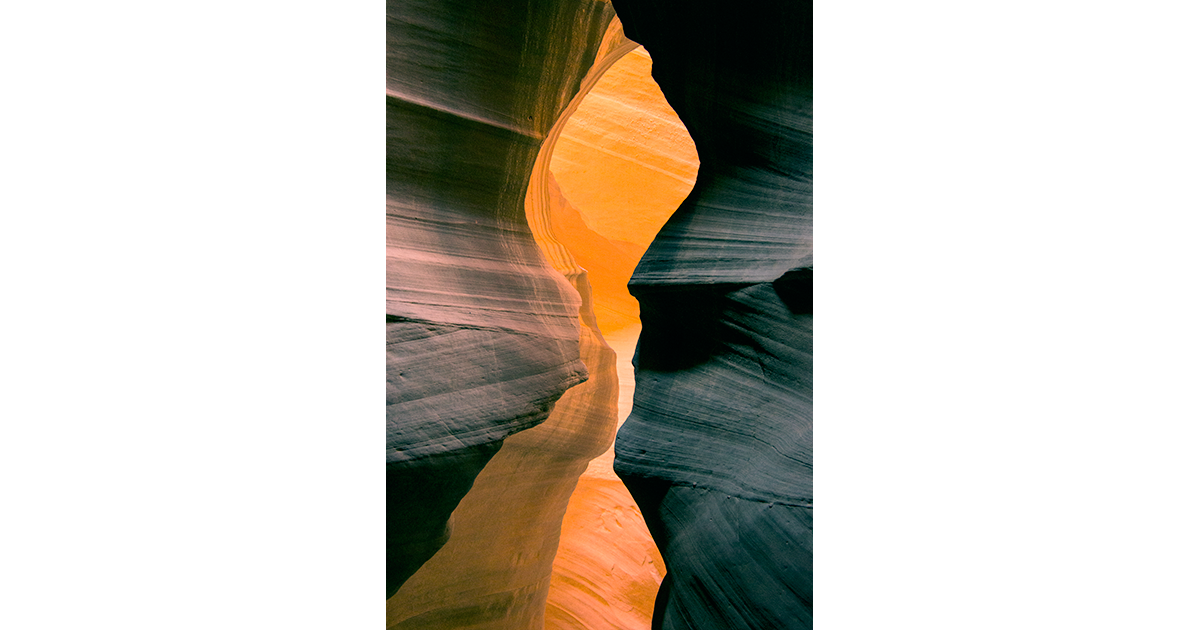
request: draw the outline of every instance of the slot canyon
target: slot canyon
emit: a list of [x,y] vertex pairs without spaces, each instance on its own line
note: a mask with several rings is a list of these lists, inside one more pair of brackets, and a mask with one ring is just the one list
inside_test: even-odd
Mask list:
[[386,623],[389,629],[556,629],[809,628],[812,622],[812,3],[772,0],[742,5],[704,0],[389,0],[387,7],[386,323],[387,423]]

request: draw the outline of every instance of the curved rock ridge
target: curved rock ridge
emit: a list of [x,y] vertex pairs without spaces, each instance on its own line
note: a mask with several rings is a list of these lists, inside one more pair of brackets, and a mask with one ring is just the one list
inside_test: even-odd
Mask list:
[[637,384],[632,412],[617,434],[615,469],[638,503],[669,569],[655,602],[654,629],[805,628],[812,627],[812,118],[811,3],[780,0],[759,2],[737,9],[709,0],[613,0],[628,37],[643,44],[654,59],[653,76],[695,141],[701,164],[694,190],[662,229],[636,269],[628,286],[640,304],[643,327],[635,360]]
[[579,90],[564,109],[560,117],[547,134],[533,167],[525,198],[525,212],[536,242],[553,266],[569,280],[585,272],[555,232],[554,217],[566,206],[559,187],[550,169],[553,155],[560,137],[573,115],[609,69],[637,45],[625,37],[620,22],[614,18],[610,23],[603,37],[595,60],[580,83]]
[[387,511],[388,594],[389,598],[450,538],[449,516],[506,437],[544,422],[561,394],[588,377],[580,357],[579,296],[569,282],[549,265],[536,244],[524,214],[524,194],[543,141],[580,88],[614,16],[609,3],[591,0],[531,0],[512,2],[421,0],[389,0],[387,7]]

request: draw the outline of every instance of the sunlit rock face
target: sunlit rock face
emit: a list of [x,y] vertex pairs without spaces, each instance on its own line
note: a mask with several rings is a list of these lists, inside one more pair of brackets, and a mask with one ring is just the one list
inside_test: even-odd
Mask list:
[[812,626],[812,123],[811,4],[786,0],[756,2],[737,7],[706,0],[613,0],[628,37],[644,45],[654,59],[653,76],[694,139],[701,163],[694,190],[662,229],[635,270],[629,287],[639,302],[643,327],[636,360],[637,378],[633,412],[617,434],[615,468],[639,504],[669,570],[657,596],[655,628],[807,628]]
[[[418,595],[392,597],[450,537],[450,515],[509,435],[543,424],[563,392],[588,377],[581,355],[580,296],[563,274],[551,267],[539,250],[525,217],[524,194],[544,139],[574,97],[597,54],[614,13],[607,3],[588,0],[530,0],[523,2],[389,0],[387,18],[387,532],[389,623],[429,611]],[[569,446],[583,462],[602,445]],[[500,555],[496,562],[519,566],[522,560]],[[565,504],[569,490],[548,502]],[[554,545],[548,538],[546,556],[552,561]]]

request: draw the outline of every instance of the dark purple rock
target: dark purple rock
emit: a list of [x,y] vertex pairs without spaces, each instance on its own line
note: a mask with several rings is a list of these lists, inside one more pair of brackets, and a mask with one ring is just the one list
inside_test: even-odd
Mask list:
[[634,410],[617,435],[615,468],[639,504],[669,569],[656,604],[654,629],[811,628],[812,622],[812,4],[787,0],[735,4],[702,0],[613,0],[628,37],[643,44],[654,59],[653,76],[695,140],[701,164],[695,188],[659,234],[634,273],[629,287],[641,305],[643,331],[639,342]]

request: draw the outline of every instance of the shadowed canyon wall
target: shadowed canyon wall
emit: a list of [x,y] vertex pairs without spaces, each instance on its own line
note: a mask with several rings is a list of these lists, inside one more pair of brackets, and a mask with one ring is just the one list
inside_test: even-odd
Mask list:
[[635,362],[637,373],[633,411],[617,435],[615,468],[639,504],[668,568],[656,605],[654,628],[807,628],[812,626],[812,111],[811,4],[787,1],[749,3],[736,7],[706,0],[613,0],[628,37],[644,45],[654,59],[653,76],[695,141],[701,164],[694,190],[661,230],[635,270],[629,288],[640,304],[643,327]]

